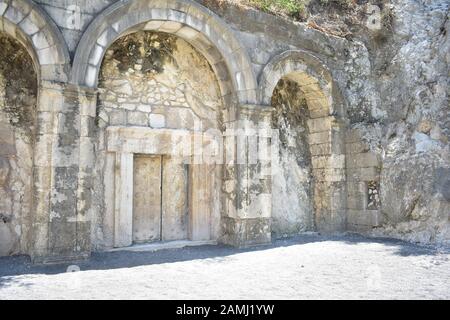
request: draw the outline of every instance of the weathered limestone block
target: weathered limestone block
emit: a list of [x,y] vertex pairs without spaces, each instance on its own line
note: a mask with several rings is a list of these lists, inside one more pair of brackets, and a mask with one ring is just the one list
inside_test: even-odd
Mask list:
[[363,231],[371,230],[372,228],[381,226],[384,221],[385,221],[380,211],[376,210],[369,210],[356,208],[347,210],[347,227],[352,231],[360,231],[365,232]]
[[270,219],[264,218],[237,219],[228,217],[224,217],[222,220],[222,225],[223,235],[221,239],[222,242],[238,247],[246,247],[264,244],[271,242],[271,230],[270,226],[271,224]]
[[330,156],[313,156],[312,159],[312,164],[314,168],[319,169],[345,169],[346,165],[345,160],[346,159],[345,155],[332,155]]
[[149,117],[149,123],[150,127],[155,128],[164,128],[166,125],[166,120],[164,115],[158,114],[151,114]]
[[89,181],[90,170],[93,166],[93,146],[90,138],[94,130],[94,125],[95,105],[96,99],[92,92],[86,92],[75,86],[58,85],[53,83],[44,83],[41,89],[41,101],[45,107],[45,115],[42,119],[52,120],[51,124],[45,121],[45,134],[38,136],[35,153],[36,157],[35,180],[37,188],[35,193],[36,213],[33,230],[34,246],[32,252],[33,259],[37,262],[52,262],[62,260],[75,260],[87,258],[90,253],[90,218],[87,214],[91,206],[90,191],[93,185]]
[[377,155],[378,154],[370,153],[372,152],[369,152],[365,153],[360,153],[352,155],[347,157],[347,167],[350,168],[359,168],[378,167],[380,162],[380,161]]
[[137,111],[129,111],[131,112],[127,112],[127,123],[131,125],[143,126],[147,126],[149,122],[149,117],[147,113],[145,113]]

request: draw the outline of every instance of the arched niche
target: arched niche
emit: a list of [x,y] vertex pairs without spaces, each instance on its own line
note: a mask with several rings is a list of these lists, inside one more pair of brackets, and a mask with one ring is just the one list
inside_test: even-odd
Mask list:
[[32,58],[22,44],[5,33],[0,32],[0,256],[28,253],[29,249],[32,224],[33,200],[34,183],[33,179],[34,163],[34,149],[36,138],[38,81]]
[[[21,149],[28,149],[26,158],[31,158],[31,171],[27,176],[31,180],[29,188],[29,197],[32,197],[31,212],[21,226],[13,231],[22,238],[20,250],[21,254],[44,255],[48,253],[48,234],[50,214],[49,202],[49,196],[51,189],[52,144],[55,132],[53,116],[61,110],[61,102],[60,95],[55,90],[60,84],[68,81],[70,62],[70,56],[64,38],[50,17],[37,5],[33,1],[25,0],[11,0],[9,1],[0,1],[0,31],[18,42],[31,58],[31,66],[22,74],[25,79],[33,74],[32,69],[36,78],[36,92],[33,96],[36,101],[32,103],[35,107],[34,112],[29,112],[28,117],[35,120],[33,125],[29,124],[27,129],[30,133],[27,138],[31,143],[18,143],[28,146]],[[32,155],[28,155],[31,151]]]
[[312,54],[303,51],[289,50],[273,58],[264,69],[260,78],[260,101],[265,105],[272,105],[274,109],[272,124],[276,135],[273,140],[276,144],[276,153],[272,163],[273,176],[272,187],[273,202],[272,209],[273,231],[279,236],[313,230],[330,231],[342,230],[345,226],[346,189],[345,150],[344,142],[345,126],[345,106],[339,90],[325,64]]
[[177,35],[191,44],[206,57],[218,77],[222,95],[227,100],[230,107],[236,100],[243,104],[256,102],[257,83],[248,54],[245,49],[227,25],[216,15],[204,7],[193,1],[185,0],[151,1],[138,0],[136,1],[120,1],[110,6],[93,21],[84,34],[79,44],[75,55],[71,80],[73,83],[93,88],[97,88],[100,65],[107,48],[117,39],[127,34],[140,30],[148,30],[165,32]]

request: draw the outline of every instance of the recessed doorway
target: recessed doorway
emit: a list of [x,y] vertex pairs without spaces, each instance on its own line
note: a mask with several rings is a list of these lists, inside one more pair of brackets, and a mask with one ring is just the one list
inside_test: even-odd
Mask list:
[[141,155],[134,155],[134,166],[133,207],[133,243],[137,244],[164,241],[184,240],[188,239],[189,214],[188,198],[188,166],[182,163],[181,159],[175,157],[165,156]]

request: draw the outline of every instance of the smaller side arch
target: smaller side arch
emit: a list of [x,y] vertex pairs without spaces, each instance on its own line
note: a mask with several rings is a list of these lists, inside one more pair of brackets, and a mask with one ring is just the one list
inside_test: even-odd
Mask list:
[[65,40],[54,22],[40,7],[30,0],[4,0],[0,2],[0,32],[4,32],[20,42],[28,51],[32,57],[40,81],[48,81],[67,82],[68,78],[68,69],[70,65],[70,55]]
[[338,87],[334,82],[331,73],[323,62],[318,58],[310,53],[300,50],[288,50],[276,56],[266,65],[261,74],[259,80],[259,99],[262,104],[270,106],[273,92],[279,81],[284,78],[297,82],[306,98],[313,118],[331,115],[336,115],[343,117],[345,109],[342,97]]
[[[325,232],[345,231],[346,221],[346,167],[345,134],[346,130],[344,101],[337,85],[333,80],[331,73],[321,60],[308,52],[297,50],[288,50],[275,57],[266,65],[259,79],[259,102],[264,105],[272,105],[272,99],[275,89],[282,79],[296,83],[295,92],[299,90],[304,98],[308,112],[303,114],[305,118],[304,131],[308,133],[305,139],[307,146],[311,165],[313,212],[314,229]],[[278,158],[272,157],[272,167],[276,167],[287,176],[291,175],[289,166],[284,168],[279,162]],[[290,131],[298,128],[294,125],[280,130]],[[286,154],[290,154],[290,150],[285,149]],[[291,136],[296,136],[297,132],[293,132]]]

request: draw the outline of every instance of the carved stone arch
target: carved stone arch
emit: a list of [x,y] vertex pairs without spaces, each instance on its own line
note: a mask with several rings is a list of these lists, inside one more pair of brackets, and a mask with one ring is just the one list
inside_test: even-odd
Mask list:
[[[64,167],[58,161],[55,154],[57,150],[56,146],[60,132],[55,126],[55,118],[63,119],[62,113],[64,109],[64,89],[69,77],[70,65],[70,55],[65,41],[57,26],[43,9],[30,0],[0,0],[0,31],[19,42],[31,57],[36,74],[38,87],[36,106],[36,124],[33,129],[32,162],[33,170],[32,178],[33,199],[32,208],[27,227],[29,231],[29,245],[26,250],[36,261],[53,254],[55,243],[62,247],[61,242],[61,237],[50,231],[56,224],[51,221],[50,212],[52,212],[50,194],[55,194],[52,184],[56,175],[56,167]],[[65,124],[60,124],[59,128],[65,128]],[[61,209],[59,213],[64,214]],[[50,241],[51,236],[54,240]]]
[[4,32],[17,40],[26,47],[34,62],[39,80],[65,82],[68,80],[68,76],[67,69],[70,64],[70,58],[66,43],[62,35],[53,21],[40,7],[30,0],[2,0],[0,3],[0,32]]
[[219,17],[209,10],[193,1],[187,0],[152,1],[138,0],[132,1],[128,0],[115,3],[102,12],[91,24],[84,34],[79,44],[75,55],[71,79],[72,83],[92,88],[96,88],[98,81],[99,70],[106,50],[113,42],[124,35],[139,30],[150,30],[171,33],[189,42],[207,59],[218,77],[222,95],[226,97],[235,96],[241,104],[256,103],[256,96],[257,84],[248,53],[230,29]]
[[311,171],[313,182],[314,227],[321,231],[335,231],[344,230],[346,221],[346,182],[345,131],[345,104],[339,89],[333,80],[331,73],[322,61],[310,53],[299,50],[288,50],[275,57],[266,65],[259,79],[259,99],[262,105],[271,105],[274,91],[281,80],[288,80],[296,83],[304,98],[308,109],[307,129],[308,134],[307,141],[311,160]]
[[331,73],[326,66],[321,60],[310,53],[300,50],[288,50],[276,56],[266,65],[261,74],[259,80],[259,98],[262,104],[270,105],[273,92],[280,79],[285,78],[289,79],[298,83],[309,104],[310,111],[317,113],[321,116],[330,115],[338,115],[342,118],[345,114],[345,110],[344,101],[338,87],[334,82]]

